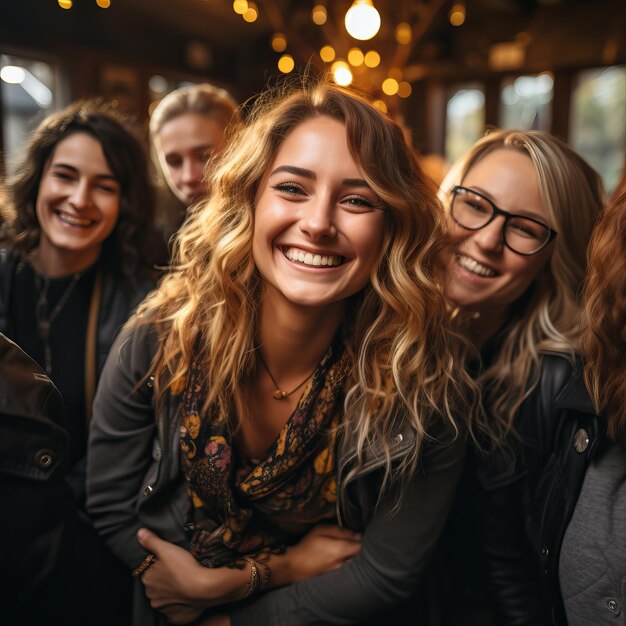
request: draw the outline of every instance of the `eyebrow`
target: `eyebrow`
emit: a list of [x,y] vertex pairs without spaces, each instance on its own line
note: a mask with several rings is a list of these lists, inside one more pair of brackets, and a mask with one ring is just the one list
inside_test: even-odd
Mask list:
[[[76,174],[80,173],[78,169],[74,166],[68,164],[62,163],[56,162],[58,163],[52,163],[50,167],[57,167],[69,170]],[[95,178],[109,180],[118,183],[118,179],[114,176],[110,174],[103,173],[99,174],[95,174]]]
[[[271,172],[270,176],[283,172],[292,174],[313,180],[317,179],[316,173],[311,170],[294,166],[287,165],[283,165],[278,167]],[[347,178],[342,181],[343,185],[355,187],[365,187],[370,188],[369,184],[364,179],[356,178]]]
[[[506,211],[509,213],[516,216],[524,217],[528,217],[536,220],[542,223],[547,225],[547,221],[545,216],[539,214],[533,211],[522,209],[518,210],[520,211]],[[475,191],[486,197],[488,199],[496,206],[498,205],[490,194],[486,190],[481,187],[477,186],[468,187],[471,191]]]

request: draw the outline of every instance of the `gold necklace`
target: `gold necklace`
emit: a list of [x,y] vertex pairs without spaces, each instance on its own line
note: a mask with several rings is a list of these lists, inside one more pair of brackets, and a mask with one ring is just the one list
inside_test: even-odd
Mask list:
[[310,374],[308,374],[306,378],[290,391],[287,392],[280,389],[280,385],[279,385],[270,371],[267,365],[263,359],[259,351],[257,352],[258,357],[262,365],[269,376],[276,389],[275,390],[272,395],[274,399],[279,401],[284,399],[288,397],[303,386],[313,375],[317,369],[317,365]]

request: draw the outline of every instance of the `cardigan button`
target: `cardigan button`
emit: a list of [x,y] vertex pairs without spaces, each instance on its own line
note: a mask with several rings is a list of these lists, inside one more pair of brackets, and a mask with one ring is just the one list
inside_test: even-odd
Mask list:
[[152,485],[150,484],[148,484],[144,490],[143,494],[144,496],[148,496],[153,493],[154,489]]
[[576,451],[580,454],[584,453],[587,449],[590,441],[589,436],[586,430],[581,428],[576,431],[574,439],[574,447]]
[[607,606],[610,611],[614,612],[616,611],[618,607],[618,602],[613,599],[609,599],[607,602]]

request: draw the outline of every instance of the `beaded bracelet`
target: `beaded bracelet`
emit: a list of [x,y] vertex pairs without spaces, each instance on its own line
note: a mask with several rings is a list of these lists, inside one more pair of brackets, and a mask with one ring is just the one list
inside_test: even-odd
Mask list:
[[156,558],[154,554],[150,553],[145,558],[141,564],[132,572],[132,577],[139,577],[152,565],[156,562]]
[[251,573],[250,580],[247,587],[243,593],[237,600],[242,600],[247,598],[254,594],[257,589],[259,582],[259,573],[258,569],[257,564],[251,557],[245,556],[242,558],[251,565]]

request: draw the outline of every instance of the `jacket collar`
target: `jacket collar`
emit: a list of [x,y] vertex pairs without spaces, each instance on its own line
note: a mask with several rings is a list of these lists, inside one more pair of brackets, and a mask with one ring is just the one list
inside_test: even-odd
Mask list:
[[592,401],[586,389],[581,368],[578,367],[571,376],[556,398],[556,404],[557,408],[577,411],[594,415],[596,414]]

